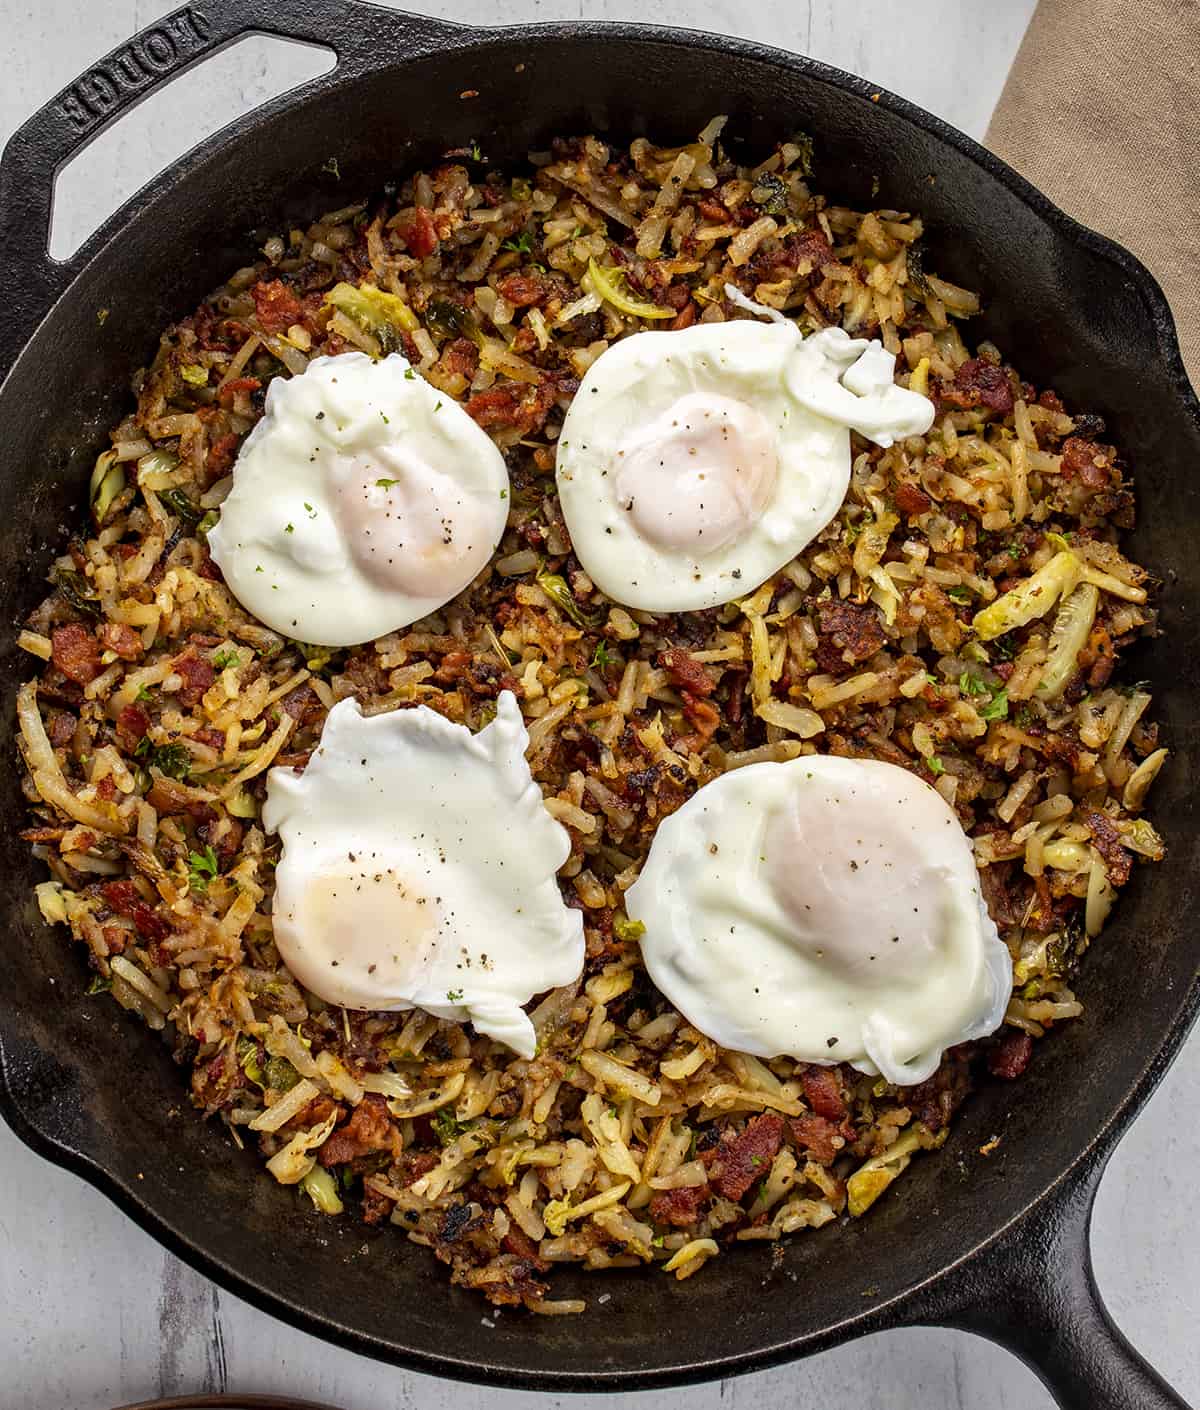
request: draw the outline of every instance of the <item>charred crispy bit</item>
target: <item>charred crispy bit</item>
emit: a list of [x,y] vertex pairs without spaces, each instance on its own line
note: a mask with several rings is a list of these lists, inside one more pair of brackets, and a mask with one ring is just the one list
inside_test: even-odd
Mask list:
[[820,670],[833,674],[843,673],[850,667],[868,659],[883,647],[886,639],[876,607],[837,600],[827,600],[816,603],[818,642],[816,661]]
[[711,1165],[713,1182],[722,1196],[733,1201],[740,1200],[752,1185],[767,1174],[782,1141],[783,1119],[774,1113],[765,1113],[750,1119],[739,1134],[731,1136],[724,1134]]
[[707,1184],[659,1191],[652,1198],[650,1204],[651,1219],[657,1224],[667,1224],[684,1228],[692,1226],[698,1218],[702,1207],[710,1198],[711,1192]]
[[1093,843],[1104,860],[1109,881],[1115,886],[1121,887],[1128,881],[1132,867],[1132,853],[1121,844],[1121,834],[1112,819],[1102,812],[1084,809],[1081,814],[1081,819],[1092,835]]
[[1015,1080],[1025,1072],[1032,1054],[1032,1038],[1026,1033],[1013,1030],[1005,1030],[988,1052],[988,1069],[993,1076],[1008,1080]]
[[56,627],[51,632],[53,662],[66,678],[79,685],[87,685],[102,671],[100,647],[91,630],[80,623],[75,622]]
[[836,1069],[807,1064],[801,1074],[801,1083],[805,1098],[816,1113],[831,1121],[840,1122],[846,1118],[847,1110],[840,1086]]
[[1010,883],[1013,876],[1013,867],[1011,862],[993,862],[979,870],[981,889],[986,906],[993,921],[1002,930],[1020,924],[1026,905],[1026,900],[1014,891]]
[[388,1112],[385,1100],[380,1095],[368,1093],[353,1111],[348,1121],[336,1129],[319,1149],[318,1159],[322,1165],[328,1167],[354,1160],[377,1151],[387,1151],[398,1157],[400,1150],[400,1132]]
[[300,300],[289,286],[281,280],[257,282],[251,290],[259,323],[266,332],[274,334],[281,333],[301,319],[304,310]]
[[716,688],[717,682],[710,676],[701,662],[696,661],[680,648],[672,647],[660,653],[659,658],[660,665],[667,673],[673,684],[686,690],[694,696],[709,696]]

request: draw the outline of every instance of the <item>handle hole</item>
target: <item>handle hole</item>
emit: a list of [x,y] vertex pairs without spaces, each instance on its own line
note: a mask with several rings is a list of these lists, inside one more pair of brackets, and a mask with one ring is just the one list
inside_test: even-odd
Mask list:
[[[49,250],[55,260],[66,260],[130,196],[203,139],[274,98],[334,68],[338,58],[328,47],[254,33],[223,49],[161,87],[110,126],[59,170],[55,180]],[[235,183],[238,173],[230,172],[229,179]]]

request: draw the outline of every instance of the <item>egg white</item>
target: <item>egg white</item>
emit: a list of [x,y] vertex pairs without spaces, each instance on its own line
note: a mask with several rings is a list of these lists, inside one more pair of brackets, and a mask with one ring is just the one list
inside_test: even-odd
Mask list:
[[302,774],[276,767],[269,775],[263,825],[283,838],[272,915],[280,955],[298,981],[327,1002],[361,1010],[423,1009],[438,1017],[472,1022],[478,1030],[529,1058],[535,1053],[536,1035],[522,1007],[537,993],[575,981],[585,960],[582,916],[563,902],[555,875],[570,853],[569,834],[547,812],[524,755],[529,740],[515,696],[503,692],[493,721],[475,735],[425,706],[366,717],[352,698],[337,703],[327,716],[318,748]]
[[499,450],[459,404],[430,385],[397,353],[376,362],[358,351],[314,359],[301,375],[271,382],[263,416],[243,445],[234,468],[233,486],[208,537],[209,548],[236,599],[256,618],[289,637],[325,646],[353,645],[382,636],[430,614],[468,586],[484,567],[505,529],[508,507],[508,473]]
[[971,848],[953,812],[937,792],[907,770],[884,762],[813,756],[737,769],[709,783],[659,826],[641,875],[625,896],[629,917],[643,923],[642,956],[654,983],[696,1028],[726,1047],[763,1057],[786,1055],[816,1063],[842,1062],[902,1085],[931,1076],[947,1046],[992,1032],[1002,1021],[1012,984],[1010,957],[983,905]]
[[[557,479],[560,501],[575,551],[588,574],[602,591],[621,604],[652,612],[693,610],[719,605],[755,589],[815,538],[837,513],[848,487],[851,467],[850,426],[886,446],[895,438],[928,430],[934,409],[927,399],[891,383],[894,359],[880,347],[831,328],[804,340],[793,322],[776,317],[769,323],[741,320],[696,325],[683,330],[642,332],[616,342],[590,366],[567,413],[557,447]],[[723,530],[705,539],[703,491],[664,476],[646,454],[645,438],[667,428],[683,402],[695,408],[707,400],[716,415],[722,404],[741,404],[774,441],[775,481],[766,500],[745,506],[741,528],[732,538]],[[636,453],[649,470],[643,493],[655,499],[656,519],[670,519],[673,497],[699,527],[687,545],[650,535],[637,521],[636,494],[621,469],[624,456]],[[734,452],[727,470],[731,486],[745,469]],[[770,313],[740,297],[752,311]]]

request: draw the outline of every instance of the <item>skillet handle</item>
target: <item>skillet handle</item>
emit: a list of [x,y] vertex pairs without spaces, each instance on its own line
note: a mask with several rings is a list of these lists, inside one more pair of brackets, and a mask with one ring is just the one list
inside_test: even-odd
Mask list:
[[987,1337],[1021,1357],[1047,1385],[1062,1410],[1191,1410],[1186,1403],[1131,1345],[1110,1317],[1095,1282],[1090,1251],[1090,1222],[1096,1193],[1107,1158],[1073,1177],[1028,1216],[1011,1226],[977,1264],[962,1265],[934,1290],[918,1320],[952,1326]]
[[[20,349],[57,298],[92,256],[91,241],[65,262],[52,258],[48,249],[55,178],[60,167],[88,145],[115,119],[196,63],[252,32],[326,46],[337,54],[339,76],[368,68],[399,43],[410,53],[437,47],[439,41],[460,32],[456,24],[386,10],[353,0],[204,0],[166,15],[105,56],[38,110],[12,135],[0,157],[0,244],[8,277],[6,316],[0,326],[0,381],[6,376]],[[311,88],[330,80],[328,73],[305,86]]]

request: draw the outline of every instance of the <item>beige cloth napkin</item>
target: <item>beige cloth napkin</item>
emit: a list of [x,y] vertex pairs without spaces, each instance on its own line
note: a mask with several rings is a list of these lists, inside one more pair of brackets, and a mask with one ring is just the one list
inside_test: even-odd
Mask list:
[[1162,286],[1172,306],[1185,362],[1194,385],[1200,388],[1200,0],[1041,0],[1015,61],[987,134],[986,143],[1071,215],[1119,242],[1141,258]]

